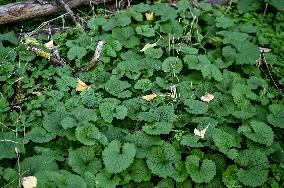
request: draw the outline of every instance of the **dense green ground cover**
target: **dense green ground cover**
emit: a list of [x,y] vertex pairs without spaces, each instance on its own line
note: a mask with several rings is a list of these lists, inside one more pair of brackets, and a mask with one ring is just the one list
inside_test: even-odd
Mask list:
[[[61,55],[68,63],[62,67],[54,66],[48,61],[27,50],[27,45],[12,32],[8,32],[0,34],[0,81],[1,85],[0,102],[0,187],[18,187],[22,177],[33,176],[37,178],[38,187],[100,187],[104,188],[119,187],[176,187],[180,188],[199,187],[283,187],[284,173],[283,133],[284,123],[283,92],[278,90],[284,85],[283,68],[283,39],[284,19],[283,12],[269,5],[269,9],[263,14],[264,4],[247,3],[252,1],[242,1],[229,7],[214,8],[209,4],[201,3],[195,8],[186,0],[180,0],[176,6],[140,4],[119,12],[108,18],[100,15],[87,21],[89,31],[85,32],[78,28],[73,28],[64,33],[57,33],[51,36]],[[94,70],[86,72],[73,72],[69,69],[84,67],[94,55],[98,41],[105,41],[101,57]],[[45,35],[40,35],[33,44],[48,52],[42,45],[49,41]],[[271,48],[271,52],[261,53],[258,47]],[[83,82],[79,89],[78,78]]]

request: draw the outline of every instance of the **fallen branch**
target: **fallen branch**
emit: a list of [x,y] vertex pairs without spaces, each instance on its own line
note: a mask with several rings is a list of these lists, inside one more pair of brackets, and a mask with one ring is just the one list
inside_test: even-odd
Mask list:
[[82,68],[81,69],[82,72],[85,72],[90,70],[94,68],[99,60],[101,52],[103,48],[104,43],[103,41],[99,41],[96,47],[95,55],[93,57],[90,62],[91,63],[89,63]]
[[67,63],[63,62],[65,61],[60,60],[55,57],[54,57],[49,53],[46,52],[41,49],[34,47],[28,47],[27,50],[34,52],[39,56],[43,58],[48,60],[58,66],[62,66]]
[[[16,22],[29,19],[36,17],[50,15],[61,11],[64,10],[62,6],[52,3],[41,4],[38,2],[34,0],[25,0],[27,1],[18,2],[0,6],[0,25],[10,23]],[[66,0],[66,4],[71,8],[82,5],[90,3],[91,0],[70,0]],[[110,2],[112,0],[92,0],[95,4]]]

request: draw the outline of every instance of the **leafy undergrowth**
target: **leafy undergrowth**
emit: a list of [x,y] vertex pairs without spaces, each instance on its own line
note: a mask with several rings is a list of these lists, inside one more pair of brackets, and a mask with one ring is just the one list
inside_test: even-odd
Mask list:
[[[56,66],[27,50],[27,44],[20,42],[13,32],[0,35],[0,80],[1,84],[0,113],[0,187],[16,187],[25,182],[37,179],[37,187],[100,187],[104,188],[121,187],[187,187],[283,187],[284,165],[283,141],[284,115],[283,95],[276,88],[277,80],[272,80],[273,73],[267,67],[282,68],[283,60],[272,52],[261,53],[258,46],[265,47],[263,29],[261,24],[252,26],[243,18],[235,19],[235,14],[225,8],[213,8],[208,4],[200,3],[196,9],[188,1],[182,0],[174,7],[163,4],[154,5],[140,4],[119,12],[108,18],[99,16],[88,21],[89,32],[85,32],[78,28],[70,29],[65,33],[53,35],[54,43],[58,46],[60,54],[69,63],[61,67]],[[95,68],[87,72],[72,72],[70,68],[77,69],[88,64],[94,54],[99,41],[105,42],[100,59]],[[39,47],[50,40],[41,35],[34,43]],[[23,176],[25,181],[21,182]]]

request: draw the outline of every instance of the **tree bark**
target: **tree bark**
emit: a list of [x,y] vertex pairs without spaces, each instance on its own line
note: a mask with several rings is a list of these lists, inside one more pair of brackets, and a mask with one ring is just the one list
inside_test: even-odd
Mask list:
[[[65,9],[56,3],[51,3],[41,4],[35,0],[25,0],[27,1],[18,2],[0,6],[0,25],[16,22],[33,18],[35,17],[44,16],[56,13]],[[86,4],[90,2],[90,0],[67,0],[65,1],[68,6],[72,8],[77,6]],[[108,2],[112,0],[94,0],[91,2],[98,3]],[[55,2],[50,0],[46,2]]]

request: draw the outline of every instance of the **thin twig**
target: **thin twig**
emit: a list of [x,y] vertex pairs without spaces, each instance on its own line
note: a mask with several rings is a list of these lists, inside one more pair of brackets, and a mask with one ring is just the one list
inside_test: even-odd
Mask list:
[[80,27],[83,28],[82,26],[77,20],[76,16],[69,6],[70,5],[66,4],[64,0],[59,0],[60,5],[63,7],[70,16],[75,25]]
[[60,18],[62,18],[67,15],[68,15],[68,13],[64,13],[66,14],[63,14],[57,17],[50,20],[44,22],[34,30],[28,33],[27,32],[27,36],[31,36],[35,34],[48,24],[51,22],[52,22]]

